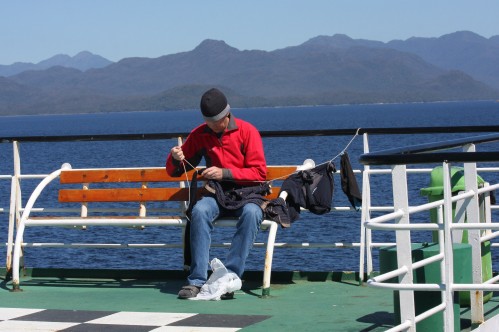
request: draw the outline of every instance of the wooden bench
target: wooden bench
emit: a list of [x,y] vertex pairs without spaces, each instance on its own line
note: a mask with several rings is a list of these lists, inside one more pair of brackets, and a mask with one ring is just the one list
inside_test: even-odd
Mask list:
[[[20,290],[20,284],[19,273],[23,239],[25,227],[36,226],[82,227],[97,226],[115,226],[143,228],[149,226],[171,226],[186,227],[185,211],[189,198],[189,189],[186,181],[192,180],[193,170],[180,177],[172,177],[167,174],[164,168],[129,168],[71,169],[70,164],[64,164],[61,168],[55,171],[42,180],[35,189],[27,202],[18,226],[14,247],[13,266],[13,290]],[[60,188],[58,194],[60,203],[78,203],[78,212],[71,215],[57,216],[32,216],[32,210],[36,201],[44,189],[56,178],[60,178]],[[262,296],[270,295],[270,278],[274,245],[278,224],[269,220],[263,220],[261,229],[269,229],[266,250],[262,291]],[[267,180],[283,179],[296,171],[297,166],[267,166]],[[92,206],[100,204],[115,204],[128,203],[134,207],[125,211],[129,212],[124,214],[122,209],[110,209],[111,213],[104,215],[95,215],[92,211]],[[179,203],[176,208],[170,209],[167,213],[153,214],[147,206],[155,202],[175,202]],[[231,219],[221,219],[216,222],[216,226],[235,226],[237,220]],[[279,187],[273,187],[272,192],[267,198],[271,199],[276,198],[279,193]]]

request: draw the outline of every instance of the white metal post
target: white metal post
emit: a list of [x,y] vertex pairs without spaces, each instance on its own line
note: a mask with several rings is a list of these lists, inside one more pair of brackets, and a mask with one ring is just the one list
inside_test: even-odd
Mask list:
[[7,244],[6,263],[6,270],[10,272],[12,265],[12,252],[13,248],[14,232],[16,217],[16,210],[17,184],[17,180],[15,176],[12,176],[11,183],[11,193],[9,213],[8,234]]
[[[367,275],[370,277],[373,269],[371,247],[371,230],[365,227],[365,223],[369,221],[370,215],[370,189],[369,174],[370,166],[365,164],[362,176],[362,199],[361,222],[360,249],[359,276],[359,281],[361,284],[364,280],[364,268],[366,255],[367,253]],[[368,133],[364,133],[363,138],[364,154],[369,153]]]
[[444,242],[439,244],[444,246],[444,271],[442,275],[443,277],[442,283],[446,286],[442,295],[443,301],[446,305],[444,313],[444,332],[454,332],[454,318],[453,295],[454,276],[453,275],[453,245],[451,228],[453,220],[452,201],[451,179],[450,174],[450,164],[445,162],[443,164],[444,203]]
[[11,181],[11,191],[9,213],[8,238],[7,241],[6,266],[7,271],[10,271],[12,266],[12,255],[14,239],[14,230],[17,229],[20,218],[21,200],[20,178],[21,172],[20,161],[19,144],[16,140],[13,143],[13,175]]
[[[467,222],[472,223],[479,223],[480,219],[478,191],[477,176],[478,178],[476,163],[464,163],[465,189],[468,191],[473,190],[474,194],[473,198],[467,206],[466,212]],[[472,280],[474,284],[481,284],[483,280],[482,275],[481,241],[480,239],[481,233],[479,229],[468,229],[468,242],[471,246],[472,254]],[[470,295],[471,315],[472,325],[478,325],[484,322],[483,291],[471,291]],[[463,147],[464,152],[475,152],[475,144],[468,144]]]
[[[396,165],[392,167],[392,180],[394,208],[395,211],[404,211],[403,215],[397,219],[398,224],[410,224],[407,180],[406,165]],[[396,233],[397,258],[398,268],[406,267],[408,272],[398,278],[401,284],[413,284],[412,259],[412,251],[410,230],[397,230]],[[415,314],[414,291],[410,290],[399,290],[400,306],[400,314],[401,324],[407,321],[412,324],[408,331],[416,331],[415,320]]]

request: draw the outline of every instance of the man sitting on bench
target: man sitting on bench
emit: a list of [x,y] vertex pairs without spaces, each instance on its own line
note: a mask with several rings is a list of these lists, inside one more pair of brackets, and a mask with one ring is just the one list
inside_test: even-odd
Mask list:
[[[225,96],[220,90],[213,88],[204,93],[201,99],[200,106],[205,122],[191,131],[183,145],[172,148],[166,162],[166,171],[172,176],[180,176],[185,172],[197,166],[203,157],[207,166],[201,174],[204,179],[218,181],[225,190],[230,190],[258,184],[266,179],[266,162],[261,137],[257,129],[251,124],[235,117],[230,112],[230,107]],[[263,211],[259,205],[252,203],[248,203],[236,210],[229,210],[222,207],[213,196],[205,196],[194,205],[190,218],[190,240],[191,258],[190,273],[187,279],[187,285],[182,287],[178,294],[178,298],[185,299],[196,297],[202,286],[206,283],[207,279],[213,222],[220,217],[231,216],[239,218],[225,264],[226,268],[241,278],[245,267],[245,262],[255,239],[263,218]],[[232,297],[233,293],[227,296]]]

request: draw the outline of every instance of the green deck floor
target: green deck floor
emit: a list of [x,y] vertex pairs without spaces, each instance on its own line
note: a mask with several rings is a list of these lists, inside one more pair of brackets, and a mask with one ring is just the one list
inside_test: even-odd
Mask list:
[[[272,317],[243,329],[249,331],[384,331],[393,326],[394,319],[392,291],[357,285],[353,274],[329,273],[320,274],[306,273],[274,273],[270,298],[260,298],[261,292],[259,274],[246,280],[241,291],[236,292],[235,299],[222,301],[200,301],[178,300],[176,295],[183,282],[183,278],[179,278],[180,273],[174,273],[175,278],[158,276],[150,274],[151,279],[134,279],[130,273],[124,273],[126,279],[110,278],[91,279],[60,272],[54,277],[43,271],[28,271],[28,275],[22,278],[21,283],[22,292],[10,292],[11,282],[3,280],[0,307],[21,308],[67,309],[78,310],[191,313],[249,315],[267,315]],[[488,305],[489,314],[495,312],[499,303],[499,296],[495,296]],[[464,331],[466,331],[466,313],[470,310],[464,309]]]

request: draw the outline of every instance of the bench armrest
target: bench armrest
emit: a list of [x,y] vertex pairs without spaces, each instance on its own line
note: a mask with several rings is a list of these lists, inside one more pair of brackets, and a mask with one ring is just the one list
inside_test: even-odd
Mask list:
[[19,267],[20,263],[21,247],[23,240],[23,235],[25,227],[25,222],[29,217],[32,209],[36,201],[42,192],[47,186],[51,182],[55,179],[58,178],[62,170],[71,168],[70,164],[64,163],[61,168],[53,172],[44,178],[37,186],[33,192],[28,200],[21,217],[17,230],[14,248],[13,262],[13,266],[12,270],[14,290],[18,288],[19,282]]

